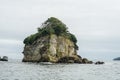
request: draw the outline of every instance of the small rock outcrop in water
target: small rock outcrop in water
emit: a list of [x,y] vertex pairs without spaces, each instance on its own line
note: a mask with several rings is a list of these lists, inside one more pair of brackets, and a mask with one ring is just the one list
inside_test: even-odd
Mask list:
[[38,32],[36,34],[32,34],[32,35],[26,38],[25,37],[24,43],[25,45],[23,53],[24,55],[23,62],[45,62],[62,63],[91,63],[93,62],[86,59],[83,59],[78,55],[77,54],[78,47],[76,43],[77,43],[77,40],[75,36],[68,31],[66,25],[56,18],[52,17],[50,18],[42,24],[41,28],[38,28]]
[[58,63],[82,63],[82,58],[80,58],[77,56],[67,56],[60,58],[58,61]]
[[104,64],[104,62],[100,61],[98,61],[94,63],[97,65],[98,64]]
[[8,61],[8,57],[7,56],[3,56],[3,58],[0,57],[0,61]]
[[116,58],[112,59],[115,60],[120,61],[120,57],[118,57]]
[[88,60],[87,58],[83,58],[82,61],[82,63],[86,64],[89,63],[87,64],[92,64],[93,62]]

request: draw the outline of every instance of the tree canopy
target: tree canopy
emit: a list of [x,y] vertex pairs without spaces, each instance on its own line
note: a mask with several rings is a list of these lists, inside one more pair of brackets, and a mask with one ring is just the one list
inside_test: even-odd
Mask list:
[[38,28],[38,32],[35,34],[33,34],[24,39],[24,44],[29,45],[30,45],[39,38],[45,36],[53,34],[56,34],[58,36],[63,36],[69,39],[73,42],[74,42],[76,50],[77,48],[78,50],[78,46],[76,45],[77,41],[76,37],[68,31],[68,29],[64,23],[63,23],[59,20],[57,18],[51,17],[52,18],[48,18],[48,20],[43,23],[42,27],[40,27]]

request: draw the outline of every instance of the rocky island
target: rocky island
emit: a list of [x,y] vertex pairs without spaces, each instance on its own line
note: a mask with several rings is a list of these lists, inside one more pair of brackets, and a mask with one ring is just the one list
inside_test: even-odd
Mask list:
[[118,61],[120,61],[120,57],[116,57],[118,58],[114,58],[113,60]]
[[25,43],[24,52],[23,50],[24,57],[22,61],[25,62],[43,62],[60,63],[92,63],[92,61],[87,60],[89,59],[83,58],[79,55],[77,53],[78,47],[76,43],[77,43],[77,40],[75,36],[68,31],[68,29],[65,24],[56,18],[52,17],[49,18],[44,22],[40,28],[38,28],[38,32],[29,36],[28,37],[24,39],[24,45]]
[[7,56],[3,56],[2,59],[0,56],[0,61],[8,61],[8,57]]

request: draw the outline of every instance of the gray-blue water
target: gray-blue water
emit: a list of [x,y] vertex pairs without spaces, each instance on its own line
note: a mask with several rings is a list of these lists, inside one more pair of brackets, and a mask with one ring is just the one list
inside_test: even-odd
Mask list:
[[107,62],[103,65],[86,64],[56,64],[46,65],[34,63],[24,63],[17,61],[18,62],[13,61],[7,62],[1,62],[0,60],[0,80],[120,80],[120,64],[119,60],[118,62],[114,61],[116,62]]

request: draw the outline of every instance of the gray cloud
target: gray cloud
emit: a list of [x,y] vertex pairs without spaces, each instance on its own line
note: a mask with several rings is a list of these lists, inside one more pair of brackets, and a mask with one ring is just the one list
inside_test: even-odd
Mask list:
[[[15,57],[16,55],[19,59],[21,55],[22,56],[23,45],[24,46],[22,42],[26,36],[27,36],[36,32],[36,28],[40,26],[46,19],[52,16],[56,17],[63,21],[68,27],[71,33],[73,33],[77,36],[78,40],[78,44],[80,48],[79,53],[85,57],[94,58],[98,57],[102,59],[102,56],[106,56],[107,59],[110,59],[114,57],[120,56],[119,46],[120,44],[120,31],[119,33],[120,27],[120,4],[119,6],[120,1],[118,0],[68,0],[22,0],[18,1],[14,0],[1,0],[0,3],[0,50],[2,51],[0,54],[1,55],[5,54],[13,58],[17,58]],[[13,57],[13,54],[10,53],[15,53]]]
[[23,57],[22,52],[23,48],[23,44],[22,41],[18,40],[4,39],[0,39],[0,56],[5,56],[6,55],[10,57],[11,58],[16,59],[14,58],[21,59]]

